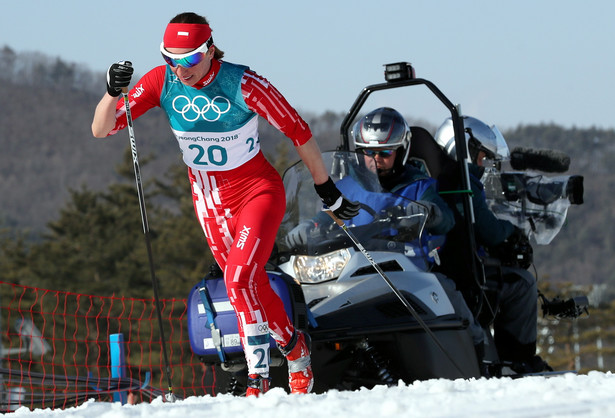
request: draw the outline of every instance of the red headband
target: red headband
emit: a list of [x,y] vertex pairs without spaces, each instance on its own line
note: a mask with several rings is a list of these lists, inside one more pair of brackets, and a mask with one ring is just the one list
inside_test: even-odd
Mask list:
[[205,24],[175,23],[169,23],[165,31],[163,39],[164,47],[167,48],[189,48],[196,49],[208,40],[211,36],[211,30],[209,25]]

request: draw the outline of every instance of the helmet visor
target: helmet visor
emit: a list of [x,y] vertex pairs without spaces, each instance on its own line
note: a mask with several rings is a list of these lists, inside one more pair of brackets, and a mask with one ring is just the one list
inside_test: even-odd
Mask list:
[[491,128],[495,136],[494,141],[496,149],[495,153],[498,158],[502,160],[507,160],[510,158],[510,154],[509,149],[505,140],[503,136],[497,127],[494,124]]

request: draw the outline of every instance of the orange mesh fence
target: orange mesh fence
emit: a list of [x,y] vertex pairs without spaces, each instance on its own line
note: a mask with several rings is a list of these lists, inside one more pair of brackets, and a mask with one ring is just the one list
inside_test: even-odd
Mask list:
[[[101,401],[113,401],[119,392],[131,402],[148,401],[169,391],[158,321],[154,300],[95,296],[23,286],[0,281],[0,329],[2,333],[0,348],[0,390],[2,398],[2,411],[14,410],[21,405],[31,408],[62,408],[79,405],[87,399],[94,398]],[[205,367],[191,351],[187,328],[186,299],[162,299],[160,305],[169,359],[173,392],[179,399],[195,395],[214,394],[215,374],[213,370]],[[110,334],[123,334],[126,364],[124,377],[112,377],[111,351],[109,339]]]

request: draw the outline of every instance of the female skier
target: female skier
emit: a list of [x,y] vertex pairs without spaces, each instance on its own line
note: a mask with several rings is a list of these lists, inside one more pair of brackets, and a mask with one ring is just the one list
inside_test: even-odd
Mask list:
[[[257,395],[267,392],[269,385],[269,335],[273,336],[288,362],[290,393],[308,393],[313,385],[308,336],[294,327],[284,309],[282,301],[271,288],[265,267],[273,247],[276,234],[285,210],[285,195],[281,178],[261,153],[258,132],[258,114],[292,140],[297,151],[312,175],[317,193],[326,205],[341,219],[350,219],[358,213],[358,204],[345,199],[329,177],[318,147],[307,124],[272,84],[247,67],[222,61],[223,53],[214,43],[210,26],[205,18],[194,13],[182,13],[173,18],[166,27],[160,49],[166,64],[156,67],[143,76],[129,92],[131,113],[135,119],[153,107],[160,106],[166,114],[187,166],[195,210],[213,255],[223,272],[228,295],[238,318],[238,327],[248,367],[248,385],[246,396]],[[125,110],[118,96],[130,84],[133,68],[129,61],[121,61],[110,66],[107,75],[107,92],[96,107],[92,125],[93,136],[101,138],[114,134],[127,126]]]

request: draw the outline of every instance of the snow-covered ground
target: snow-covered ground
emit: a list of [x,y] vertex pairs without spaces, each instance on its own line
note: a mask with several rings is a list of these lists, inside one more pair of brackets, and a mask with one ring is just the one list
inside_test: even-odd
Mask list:
[[326,394],[288,395],[281,388],[273,389],[260,398],[239,398],[228,395],[193,397],[167,404],[160,398],[146,404],[128,405],[94,402],[88,402],[78,407],[62,410],[29,410],[23,407],[15,411],[15,416],[24,417],[37,416],[107,418],[138,417],[159,418],[218,417],[272,418],[327,417],[368,417],[373,418],[387,416],[432,417],[608,417],[615,416],[615,376],[610,372],[590,372],[586,375],[569,374],[550,377],[529,377],[513,380],[509,378],[468,380],[431,380],[388,388],[384,386],[352,392],[330,391]]

